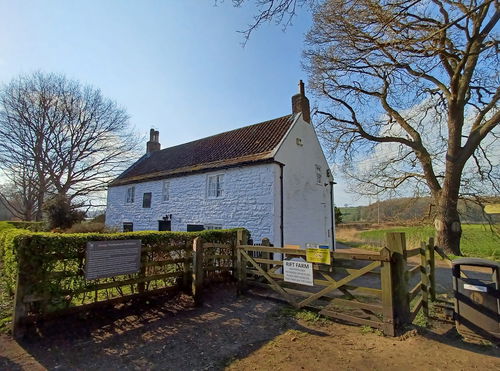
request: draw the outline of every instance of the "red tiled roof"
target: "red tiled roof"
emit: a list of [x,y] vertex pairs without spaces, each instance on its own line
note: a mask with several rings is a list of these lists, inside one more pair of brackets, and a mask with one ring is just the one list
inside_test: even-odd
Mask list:
[[281,141],[293,122],[294,115],[288,115],[282,117],[205,138],[191,142],[167,148],[144,156],[112,182],[109,186],[114,186],[131,183],[162,178],[191,172],[264,161],[272,160],[271,153]]

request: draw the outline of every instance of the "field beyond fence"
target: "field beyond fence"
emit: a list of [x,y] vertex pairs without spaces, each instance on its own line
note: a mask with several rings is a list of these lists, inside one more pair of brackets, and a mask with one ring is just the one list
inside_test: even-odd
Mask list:
[[[337,237],[338,241],[353,247],[364,248],[370,250],[378,250],[385,245],[385,235],[389,232],[403,232],[406,234],[409,247],[418,247],[421,241],[425,241],[434,236],[435,230],[433,226],[428,225],[418,226],[383,227],[377,228],[366,226],[361,230],[350,228],[337,230]],[[463,233],[461,241],[461,251],[464,256],[484,258],[499,261],[500,259],[500,225],[495,225],[491,226],[487,225],[469,224],[462,225]]]

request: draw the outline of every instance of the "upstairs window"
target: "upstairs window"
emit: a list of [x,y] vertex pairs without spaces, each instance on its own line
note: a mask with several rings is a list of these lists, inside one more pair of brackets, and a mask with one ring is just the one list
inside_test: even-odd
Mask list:
[[170,182],[168,181],[163,181],[162,194],[162,200],[164,201],[168,201],[169,199],[169,194]]
[[152,193],[150,192],[143,194],[143,208],[150,208],[151,206]]
[[208,178],[208,185],[207,196],[210,198],[219,198],[223,196],[224,190],[223,192],[224,184],[224,177],[223,173],[218,175],[210,176]]
[[126,198],[126,203],[134,203],[135,191],[135,187],[129,187],[128,189],[127,187]]
[[321,166],[317,165],[315,165],[316,171],[316,180],[317,184],[322,184],[322,177]]

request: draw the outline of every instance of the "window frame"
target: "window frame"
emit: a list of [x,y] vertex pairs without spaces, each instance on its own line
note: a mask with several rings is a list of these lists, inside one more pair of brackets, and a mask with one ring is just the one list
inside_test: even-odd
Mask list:
[[125,197],[125,203],[128,204],[133,204],[135,201],[135,186],[130,186],[132,187],[127,187]]
[[170,181],[168,180],[163,180],[162,185],[162,202],[165,202],[170,200]]
[[[133,222],[123,222],[122,225],[122,229],[124,233],[129,233],[134,231],[133,226]],[[128,228],[129,226],[130,228],[130,229]]]
[[[145,192],[143,193],[142,208],[151,208],[152,202],[152,192]],[[147,199],[147,194],[149,197],[149,202],[148,204],[146,203]]]
[[[218,173],[220,174],[207,175],[206,196],[209,199],[217,199],[224,198],[225,196],[224,188],[225,180],[225,174],[223,173]],[[211,181],[212,179],[216,179],[215,191],[215,195],[211,195]]]
[[315,163],[315,167],[316,173],[315,172],[316,178],[316,184],[323,185],[323,178],[322,169],[320,165],[316,164]]
[[204,224],[205,231],[206,230],[219,230],[223,229],[223,225],[222,224],[214,223],[206,223],[208,224]]

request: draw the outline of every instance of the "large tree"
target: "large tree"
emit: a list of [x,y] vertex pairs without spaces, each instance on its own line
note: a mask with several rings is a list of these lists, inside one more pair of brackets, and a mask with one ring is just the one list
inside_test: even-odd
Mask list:
[[15,215],[24,219],[41,220],[43,203],[56,195],[65,197],[73,204],[80,206],[87,206],[91,196],[105,189],[107,182],[117,175],[134,155],[138,143],[130,128],[128,114],[114,102],[102,96],[99,90],[55,74],[35,73],[17,78],[2,88],[0,95],[0,169],[8,183],[7,192],[0,192],[0,199]]
[[326,0],[322,1],[280,0],[258,0],[259,13],[246,35],[261,22],[273,19],[288,21],[300,5],[310,5],[313,13],[313,26],[306,38],[305,65],[310,74],[310,85],[323,99],[317,112],[320,116],[319,129],[339,160],[339,153],[353,176],[365,185],[364,189],[375,195],[406,186],[418,187],[424,185],[434,200],[437,243],[449,252],[460,255],[461,223],[457,207],[460,196],[476,196],[480,193],[499,193],[497,130],[500,117],[498,102],[500,96],[497,23],[500,16],[499,1],[417,0]]

